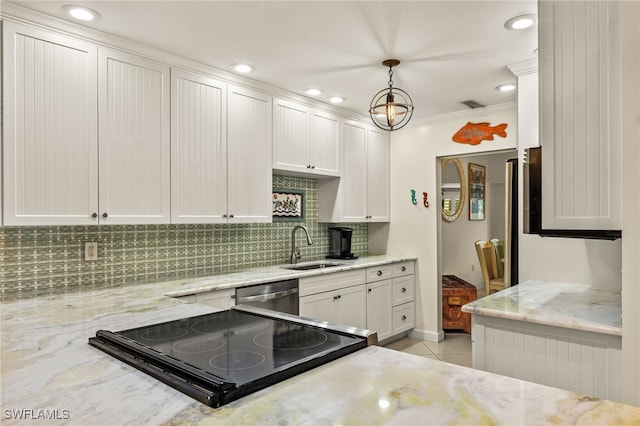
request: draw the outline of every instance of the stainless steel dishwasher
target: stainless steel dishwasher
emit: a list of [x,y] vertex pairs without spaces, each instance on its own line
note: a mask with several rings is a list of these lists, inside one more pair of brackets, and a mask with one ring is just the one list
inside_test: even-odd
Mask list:
[[298,315],[299,313],[298,284],[297,278],[292,280],[288,280],[255,285],[246,287],[241,287],[236,289],[236,304],[248,305],[270,310]]

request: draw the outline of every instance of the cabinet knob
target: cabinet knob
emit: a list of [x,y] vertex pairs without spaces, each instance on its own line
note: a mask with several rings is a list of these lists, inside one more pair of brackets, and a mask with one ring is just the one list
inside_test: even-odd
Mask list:
[[102,215],[103,218],[107,218],[108,216],[107,212],[104,212]]
[[231,214],[230,213],[229,218],[233,218],[234,216],[235,215]]
[[383,274],[382,271],[378,270],[377,272],[377,276],[381,276]]
[[93,213],[92,213],[91,217],[93,218],[97,218],[98,216],[99,215],[95,212]]
[[406,271],[406,267],[404,266],[402,266],[401,269],[402,272]]
[[404,315],[403,314],[401,318],[402,320],[403,321],[404,321],[408,318]]
[[370,289],[369,287],[368,292],[371,293],[372,291],[371,287]]
[[306,168],[309,169],[311,168],[311,165],[307,165]]
[[227,218],[229,216],[227,214],[223,214],[222,216],[223,218]]
[[404,286],[402,289],[401,287],[401,292],[404,293],[406,292],[406,288]]
[[315,165],[313,165],[312,164],[311,169],[315,169]]

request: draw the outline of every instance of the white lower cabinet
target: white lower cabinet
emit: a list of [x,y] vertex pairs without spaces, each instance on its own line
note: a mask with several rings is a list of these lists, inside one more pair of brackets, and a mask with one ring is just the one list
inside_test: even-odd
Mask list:
[[414,264],[412,260],[408,262],[400,262],[393,264],[367,268],[367,328],[377,332],[379,342],[411,329],[415,326],[414,315]]
[[300,304],[299,308],[301,316],[329,322],[334,324],[354,326],[360,328],[366,328],[366,305],[364,284],[354,286],[332,291],[305,296],[300,298]]
[[365,270],[361,269],[335,273],[299,279],[299,312],[300,316],[326,321],[336,324],[353,326],[366,329]]
[[377,332],[379,342],[380,341],[392,336],[392,312],[391,308],[392,292],[392,280],[388,279],[371,283],[367,283],[367,329],[374,330]]
[[301,316],[345,326],[353,326],[376,331],[380,342],[414,327],[414,262],[410,261],[321,275],[299,279],[299,312]]

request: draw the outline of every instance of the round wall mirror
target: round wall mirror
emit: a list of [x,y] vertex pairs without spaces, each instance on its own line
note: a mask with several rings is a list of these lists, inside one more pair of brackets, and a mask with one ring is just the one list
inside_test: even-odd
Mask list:
[[459,217],[463,209],[466,198],[466,184],[464,170],[462,164],[458,158],[446,158],[441,161],[441,185],[442,207],[442,216],[444,220],[451,222]]

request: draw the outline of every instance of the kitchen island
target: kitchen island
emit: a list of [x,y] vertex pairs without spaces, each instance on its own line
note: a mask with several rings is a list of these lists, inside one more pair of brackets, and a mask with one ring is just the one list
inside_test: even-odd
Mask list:
[[186,304],[161,294],[168,289],[155,283],[56,295],[8,302],[1,305],[1,391],[2,424],[42,424],[42,418],[53,418],[57,424],[84,425],[249,424],[451,424],[594,424],[635,423],[640,416],[640,408],[616,403],[373,346],[264,389],[218,409],[211,409],[174,389],[88,345],[87,340],[99,329],[118,330],[211,312],[215,309],[195,304]]
[[582,284],[528,281],[462,306],[462,310],[472,314],[473,368],[612,400],[621,400],[621,296],[618,292],[596,289]]

